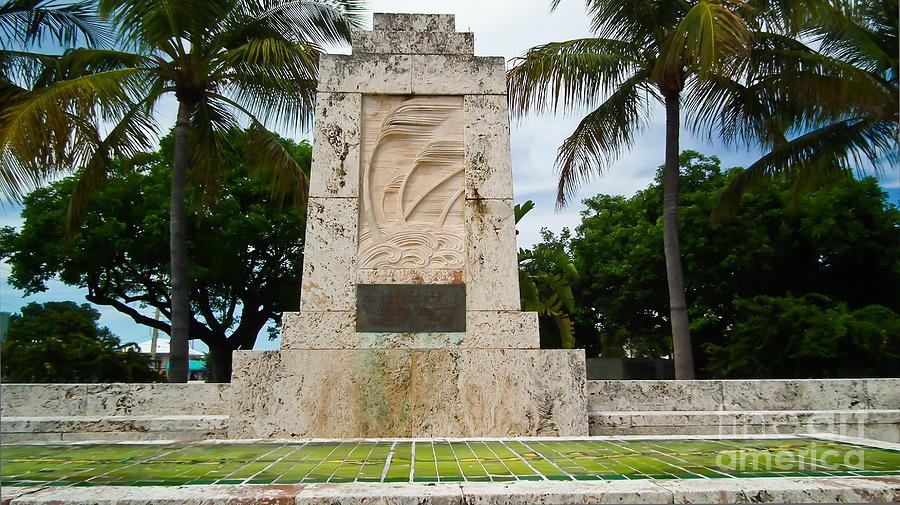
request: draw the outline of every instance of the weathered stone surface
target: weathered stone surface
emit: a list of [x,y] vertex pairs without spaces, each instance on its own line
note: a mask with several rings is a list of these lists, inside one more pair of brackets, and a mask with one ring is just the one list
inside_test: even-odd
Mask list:
[[358,284],[464,284],[464,269],[417,269],[413,268],[405,269],[370,269],[358,268],[356,280]]
[[308,487],[297,493],[295,505],[321,505],[330,504],[353,505],[389,504],[404,505],[408,504],[451,505],[464,505],[463,499],[459,484],[453,483],[430,484],[412,483],[345,483],[340,484],[320,484]]
[[416,31],[439,32],[455,32],[455,16],[451,14],[425,14],[403,13],[373,13],[373,30],[378,31]]
[[144,384],[113,383],[105,384],[0,384],[0,403],[3,417],[12,416],[28,416],[32,417],[142,415],[185,415],[226,414],[229,409],[231,387],[227,384]]
[[0,384],[0,413],[3,417],[10,416],[76,415],[83,415],[86,411],[86,405],[85,384]]
[[642,480],[628,481],[563,481],[543,482],[463,482],[461,486],[464,497],[464,503],[474,505],[531,505],[535,504],[552,505],[617,503],[671,503],[671,493],[654,481]]
[[478,311],[470,310],[467,314],[467,332],[462,346],[467,348],[486,349],[516,348],[533,349],[538,349],[540,344],[537,312],[499,311]]
[[472,33],[438,32],[427,32],[408,30],[398,30],[394,31],[363,31],[354,33],[352,44],[352,54],[372,53],[387,54],[439,54],[470,55],[474,54],[474,37]]
[[355,332],[356,314],[354,310],[348,311],[316,311],[284,312],[282,319],[282,327],[280,348],[284,350],[299,349],[347,349],[359,347],[359,340]]
[[320,59],[317,92],[335,92],[381,94],[412,94],[412,55],[378,54],[339,55],[323,54]]
[[511,160],[509,137],[509,125],[506,95],[466,95],[464,104],[466,157],[466,198],[513,199]]
[[412,94],[433,95],[506,94],[505,70],[505,63],[503,57],[486,57],[463,55],[411,55],[411,90]]
[[584,435],[587,431],[584,398],[583,351],[495,350],[459,350],[360,349],[265,352],[235,352],[233,385],[235,395],[229,428],[229,438],[480,436],[529,435]]
[[886,378],[884,379],[863,379],[867,408],[874,409],[900,409],[900,379],[896,378]]
[[516,311],[520,309],[520,296],[518,283],[517,254],[514,224],[513,204],[512,200],[466,200],[466,229],[468,248],[468,260],[465,278],[467,289],[467,310],[512,310]]
[[621,410],[638,411],[647,410],[654,411],[671,410],[678,411],[682,410],[695,411],[707,410],[713,411],[722,409],[722,381],[670,381],[640,380],[630,381],[608,380],[590,380],[588,384],[588,403],[590,411],[614,411]]
[[409,431],[408,403],[410,350],[315,350],[303,351],[287,350],[279,352],[236,351],[234,355],[232,386],[235,392],[229,427],[229,438],[273,438],[321,437],[344,438],[364,436],[377,437],[405,437]]
[[357,93],[317,93],[312,158],[309,197],[357,197],[359,193],[360,137],[359,119],[361,112],[361,95]]
[[355,263],[357,244],[357,226],[358,200],[354,198],[309,198],[301,301],[301,310],[310,311],[344,311],[353,310],[355,303]]
[[866,408],[866,395],[862,380],[854,379],[809,379],[805,380],[723,380],[723,410],[841,410]]
[[581,412],[585,412],[583,350],[501,350],[465,349],[456,351],[448,350],[412,351],[411,412],[412,436],[438,437],[451,436],[584,436],[588,431]]
[[293,505],[295,497],[305,486],[299,485],[251,485],[245,486],[223,485],[190,485],[186,486],[133,486],[51,487],[16,498],[12,503],[16,505],[179,505],[239,505],[246,504]]

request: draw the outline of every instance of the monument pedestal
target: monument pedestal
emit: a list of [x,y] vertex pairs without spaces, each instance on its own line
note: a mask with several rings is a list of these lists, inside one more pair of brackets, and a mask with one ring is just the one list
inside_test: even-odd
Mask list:
[[234,354],[233,400],[228,438],[331,438],[587,436],[587,421],[583,351],[561,350],[486,349],[347,349],[343,350],[239,351]]
[[235,351],[232,382],[233,398],[229,429],[230,438],[309,437],[382,437],[587,436],[585,357],[582,350],[540,350],[537,314],[520,312],[504,58],[473,56],[473,34],[455,32],[452,15],[374,14],[374,31],[355,33],[352,55],[323,55],[320,62],[300,312],[284,314],[281,348],[278,352]]

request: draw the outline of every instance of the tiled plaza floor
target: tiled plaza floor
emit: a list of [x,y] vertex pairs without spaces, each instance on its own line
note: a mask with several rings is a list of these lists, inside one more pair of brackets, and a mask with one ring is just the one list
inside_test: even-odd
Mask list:
[[476,440],[386,440],[235,443],[231,442],[83,444],[53,445],[8,444],[0,447],[0,470],[3,486],[110,486],[242,484],[287,484],[369,482],[417,482],[579,481],[637,479],[711,479],[777,477],[900,475],[900,452],[833,441],[801,438],[795,439],[594,440],[520,439]]

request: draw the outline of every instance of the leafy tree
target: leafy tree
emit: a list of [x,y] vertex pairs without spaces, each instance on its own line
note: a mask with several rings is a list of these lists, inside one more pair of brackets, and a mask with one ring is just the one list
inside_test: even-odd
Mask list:
[[728,340],[721,345],[709,344],[705,346],[710,355],[708,370],[715,376],[733,378],[791,378],[894,377],[900,357],[900,315],[882,305],[870,305],[854,310],[849,309],[847,304],[835,302],[825,295],[808,294],[798,298],[790,296],[778,297],[759,296],[734,300],[739,322],[730,332]]
[[[817,292],[855,311],[876,303],[900,314],[900,244],[897,240],[900,212],[890,204],[874,179],[853,180],[850,176],[809,198],[797,199],[790,181],[782,178],[770,186],[742,197],[743,212],[733,220],[714,224],[708,218],[733,173],[720,170],[718,159],[689,151],[681,154],[680,187],[681,227],[692,232],[683,236],[686,290],[692,301],[691,318],[699,369],[720,370],[702,350],[704,344],[723,346],[741,320],[734,301],[738,298],[800,296]],[[662,233],[661,212],[662,174],[658,172],[656,183],[630,197],[598,195],[584,201],[587,207],[569,247],[580,276],[575,285],[581,314],[588,314],[590,322],[598,328],[603,355],[618,355],[624,347],[637,356],[655,357],[668,354],[665,285],[661,258],[654,252]],[[580,342],[593,336],[575,334]]]
[[[0,257],[7,258],[13,269],[8,282],[29,293],[43,291],[47,280],[57,276],[65,283],[85,288],[92,303],[111,306],[137,322],[171,334],[171,323],[143,315],[128,303],[137,303],[157,308],[164,317],[170,320],[168,254],[168,192],[172,140],[164,139],[162,150],[132,160],[133,168],[118,167],[88,211],[70,248],[60,240],[65,226],[67,204],[77,180],[73,177],[34,192],[25,198],[24,225],[19,233],[8,227],[0,231]],[[216,204],[204,207],[201,193],[187,199],[191,293],[190,337],[204,342],[210,349],[208,365],[211,382],[229,382],[233,349],[252,349],[261,329],[270,321],[280,322],[281,312],[298,308],[303,255],[302,250],[305,219],[301,210],[281,208],[272,197],[263,175],[249,175],[237,152],[232,152],[219,178]],[[308,170],[311,150],[307,143],[282,142]],[[240,145],[243,137],[239,134],[230,144]]]
[[[122,45],[136,52],[75,50],[64,56],[66,68],[75,69],[70,78],[53,84],[8,111],[4,124],[15,126],[0,129],[0,140],[14,145],[22,163],[39,172],[53,162],[67,164],[74,156],[82,170],[72,198],[71,216],[81,217],[88,196],[101,186],[111,158],[126,158],[146,147],[153,133],[152,110],[164,94],[173,94],[178,104],[174,135],[169,220],[171,303],[171,382],[186,382],[190,325],[188,243],[185,198],[189,171],[194,184],[203,184],[212,195],[217,172],[226,154],[221,135],[237,125],[236,113],[249,118],[250,127],[244,142],[254,144],[248,164],[266,166],[273,170],[273,187],[283,196],[289,195],[301,205],[306,197],[306,177],[269,131],[263,127],[263,121],[274,117],[287,126],[310,122],[320,46],[324,43],[349,41],[351,29],[361,24],[361,4],[355,0],[320,1],[254,0],[191,0],[178,2],[177,9],[167,0],[100,0],[100,11],[115,27]],[[99,135],[99,119],[114,124],[105,136]],[[52,157],[46,155],[48,138],[53,149],[70,148]]]
[[[676,378],[691,379],[694,373],[690,331],[679,247],[677,210],[679,137],[682,95],[691,92],[693,83],[728,69],[728,63],[749,51],[750,33],[737,8],[744,4],[715,0],[671,1],[587,0],[587,5],[596,37],[547,44],[530,49],[506,75],[510,104],[514,113],[545,110],[593,108],[559,149],[556,163],[560,173],[557,200],[562,205],[580,181],[592,173],[599,172],[623,150],[631,147],[636,134],[647,122],[651,101],[663,103],[666,116],[665,167],[663,209],[663,238],[669,296],[669,324],[673,337]],[[560,0],[551,0],[554,9]]]
[[119,339],[106,328],[96,326],[101,315],[88,304],[80,305],[67,301],[61,302],[31,303],[22,308],[22,315],[14,314],[10,319],[7,341],[2,344],[2,374],[5,380],[16,382],[143,382],[164,381],[165,377],[152,370],[149,356],[140,354],[134,345],[121,345]]

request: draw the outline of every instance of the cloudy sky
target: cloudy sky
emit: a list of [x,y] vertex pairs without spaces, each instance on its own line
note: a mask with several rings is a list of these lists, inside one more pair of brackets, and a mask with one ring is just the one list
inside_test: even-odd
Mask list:
[[[519,247],[526,247],[538,241],[540,229],[545,227],[558,232],[564,227],[575,227],[579,221],[580,199],[599,193],[630,195],[649,184],[657,166],[663,162],[663,115],[657,110],[648,129],[640,136],[631,152],[625,154],[603,175],[583,185],[568,208],[558,213],[554,208],[556,182],[553,164],[557,148],[578,122],[578,114],[567,117],[532,116],[512,125],[511,148],[516,203],[533,200],[537,205],[519,225]],[[482,56],[502,56],[508,59],[522,55],[529,47],[548,42],[590,36],[582,0],[563,0],[557,10],[551,13],[548,0],[457,0],[452,2],[425,0],[370,0],[371,12],[451,13],[455,15],[457,31],[469,31],[475,33],[475,54]],[[0,284],[0,310],[14,312],[28,301],[69,300],[84,304],[83,293],[56,282],[50,284],[48,293],[25,299],[22,294],[5,284],[9,266],[0,265],[0,274],[5,278]],[[747,166],[759,153],[744,148],[732,149],[683,131],[681,149],[696,149],[704,154],[720,156],[724,167]],[[137,325],[114,310],[101,308],[103,315],[100,323],[108,326],[125,341],[141,341],[149,338],[150,330]],[[897,166],[881,176],[882,185],[892,194],[891,200],[897,203],[900,190]],[[0,225],[18,224],[17,210],[7,205],[0,208]],[[277,344],[266,342],[261,337],[256,349],[277,349]],[[163,122],[175,115],[170,112],[162,114]]]

